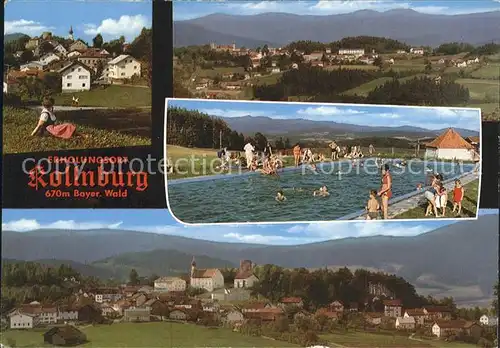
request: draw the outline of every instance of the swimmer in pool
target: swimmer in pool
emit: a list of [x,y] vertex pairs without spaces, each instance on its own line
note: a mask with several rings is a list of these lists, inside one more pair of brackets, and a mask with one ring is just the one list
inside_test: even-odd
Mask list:
[[320,196],[322,197],[329,196],[329,193],[326,186],[324,185],[318,190],[314,191],[313,196]]
[[286,197],[284,195],[283,191],[278,191],[276,196],[275,199],[275,200],[279,202],[283,202],[286,201]]

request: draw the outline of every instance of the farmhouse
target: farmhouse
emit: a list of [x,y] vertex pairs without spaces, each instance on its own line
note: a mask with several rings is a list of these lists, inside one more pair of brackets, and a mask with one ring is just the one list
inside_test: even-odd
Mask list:
[[194,257],[191,265],[190,284],[192,288],[201,288],[205,289],[210,292],[216,289],[224,287],[224,278],[220,270],[216,269],[197,269]]
[[395,325],[396,329],[411,330],[413,330],[415,327],[415,319],[412,317],[398,317],[397,316]]
[[434,323],[432,327],[432,334],[438,337],[445,337],[449,335],[457,335],[461,333],[467,334],[472,332],[470,330],[477,331],[477,328],[473,328],[473,324],[472,326],[471,323],[464,320],[439,320]]
[[280,305],[284,307],[295,306],[299,307],[303,307],[303,302],[301,298],[299,297],[285,297],[280,300]]
[[44,66],[49,64],[52,62],[60,60],[60,57],[54,53],[53,52],[45,54],[41,58],[40,56],[39,62]]
[[62,327],[55,327],[51,329],[44,334],[44,342],[54,345],[59,346],[73,346],[82,344],[87,341],[86,335],[75,327],[70,325],[67,325]]
[[253,266],[252,261],[248,260],[240,260],[240,267],[235,276],[234,283],[234,288],[246,288],[253,287],[254,283],[258,281],[258,279],[253,273]]
[[416,325],[424,325],[426,315],[423,309],[417,308],[415,309],[410,309],[406,310],[403,317],[406,318],[413,317]]
[[363,49],[354,49],[348,48],[350,49],[339,49],[338,54],[341,55],[346,55],[361,56],[365,55],[365,50]]
[[123,320],[125,321],[134,322],[145,322],[150,321],[151,309],[150,307],[144,307],[140,308],[136,307],[131,307],[124,310],[124,316]]
[[160,277],[154,281],[154,290],[157,291],[161,292],[178,291],[185,291],[186,289],[186,281],[183,279],[179,277]]
[[59,70],[58,73],[61,74],[62,82],[62,92],[66,92],[85,91],[90,90],[91,82],[91,69],[87,67],[83,64],[79,62],[75,61],[70,63],[65,67]]
[[88,47],[83,41],[79,40],[78,40],[74,42],[69,46],[69,50],[70,52],[75,51],[83,51],[87,49]]
[[474,146],[469,143],[457,132],[453,129],[449,128],[435,139],[429,143],[426,144],[426,148],[425,157],[431,159],[445,159],[452,160],[454,159],[472,161],[474,158]]
[[24,329],[31,328],[35,327],[38,323],[38,321],[36,315],[30,313],[26,313],[20,310],[21,309],[17,309],[7,315],[9,317],[10,323],[10,329]]
[[129,79],[135,76],[141,77],[141,66],[140,62],[133,57],[129,55],[121,55],[108,62],[104,70],[103,76],[109,80]]
[[396,299],[394,300],[387,300],[383,301],[384,307],[384,312],[385,316],[389,317],[393,317],[397,318],[402,316],[402,304],[400,300]]
[[482,325],[487,326],[497,326],[498,322],[498,318],[493,316],[482,315],[479,320]]
[[77,56],[77,60],[82,63],[86,65],[86,66],[95,70],[101,65],[103,70],[109,59],[109,53],[106,51],[103,52],[103,50],[93,48],[89,48],[82,52]]

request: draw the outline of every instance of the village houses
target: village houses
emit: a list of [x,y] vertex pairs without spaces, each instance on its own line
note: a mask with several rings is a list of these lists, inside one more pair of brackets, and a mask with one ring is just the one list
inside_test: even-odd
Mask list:
[[493,316],[483,315],[482,315],[479,320],[480,324],[485,326],[489,326],[493,327],[498,325],[498,318]]
[[412,317],[397,317],[396,320],[395,327],[396,329],[405,330],[411,330],[415,329],[415,319]]
[[104,70],[103,76],[109,81],[129,79],[135,76],[140,77],[141,75],[141,66],[140,62],[130,55],[123,54],[107,62],[107,65]]
[[415,320],[415,325],[420,326],[424,325],[426,314],[423,309],[419,308],[415,308],[417,309],[407,309],[404,314],[404,318],[406,318],[413,317]]
[[234,283],[234,288],[249,288],[253,286],[258,280],[258,279],[253,272],[253,265],[252,261],[248,260],[240,260],[240,266],[235,276]]
[[91,75],[92,77],[91,69],[84,65],[84,64],[77,61],[73,61],[58,71],[61,76],[62,80],[62,91],[65,92],[86,91],[90,90],[91,86]]

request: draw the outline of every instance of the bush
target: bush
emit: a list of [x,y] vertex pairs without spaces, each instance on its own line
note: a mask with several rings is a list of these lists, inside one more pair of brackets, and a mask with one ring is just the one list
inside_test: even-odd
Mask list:
[[8,93],[3,95],[3,101],[4,105],[15,106],[20,106],[21,104],[21,98],[19,95],[10,93]]

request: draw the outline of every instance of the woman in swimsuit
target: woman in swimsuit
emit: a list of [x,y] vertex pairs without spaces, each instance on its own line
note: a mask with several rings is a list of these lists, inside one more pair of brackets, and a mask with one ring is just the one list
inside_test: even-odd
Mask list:
[[382,207],[383,217],[384,219],[388,219],[388,202],[389,200],[392,196],[392,177],[389,170],[389,166],[390,165],[386,164],[382,167],[382,186],[378,194],[382,199]]
[[298,167],[299,165],[301,152],[301,148],[299,144],[297,143],[293,149],[293,151],[295,166]]

